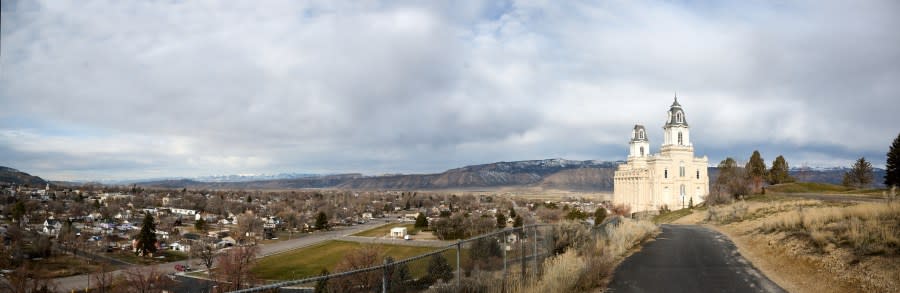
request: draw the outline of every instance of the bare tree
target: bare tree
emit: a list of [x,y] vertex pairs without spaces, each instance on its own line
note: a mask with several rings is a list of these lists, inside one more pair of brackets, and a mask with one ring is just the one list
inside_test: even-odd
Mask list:
[[97,292],[100,293],[106,293],[113,292],[116,288],[116,279],[111,265],[105,262],[102,262],[98,271],[94,273],[89,276],[89,280],[95,284]]
[[[349,271],[359,269],[380,265],[382,253],[380,247],[376,246],[365,246],[348,254],[336,265],[335,270],[337,272]],[[379,271],[360,273],[340,278],[332,284],[336,292],[361,291],[370,291],[377,287],[381,280],[381,274]]]
[[207,269],[209,273],[213,265],[217,255],[215,245],[211,243],[205,242],[207,241],[202,241],[199,246],[200,247],[194,248],[192,246],[192,251],[197,257],[201,259],[204,265]]
[[230,248],[224,253],[220,254],[218,258],[219,267],[219,274],[223,279],[221,285],[222,289],[231,291],[239,289],[253,284],[254,279],[250,271],[255,264],[256,255],[259,250],[257,246],[252,245],[246,246],[238,246]]
[[150,266],[136,266],[129,268],[124,271],[124,286],[127,287],[127,292],[145,293],[158,292],[162,292],[171,285],[168,278],[165,277],[156,267],[157,266]]

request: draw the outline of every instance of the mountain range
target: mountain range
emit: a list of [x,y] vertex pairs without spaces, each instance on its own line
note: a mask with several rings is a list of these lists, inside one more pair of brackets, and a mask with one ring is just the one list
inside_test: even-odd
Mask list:
[[[285,173],[274,175],[224,175],[189,178],[155,179],[114,184],[132,184],[147,187],[202,189],[289,189],[312,188],[365,189],[393,189],[397,190],[428,189],[470,189],[508,187],[526,187],[580,191],[592,191],[607,192],[612,191],[614,171],[621,162],[589,160],[585,161],[557,159],[504,162],[466,166],[432,174],[400,174],[369,176],[357,173],[324,175],[295,173]],[[791,175],[802,181],[840,184],[844,173],[850,168],[795,168],[790,171]],[[8,167],[0,167],[0,183],[26,184],[39,187],[48,181]],[[874,168],[874,186],[880,187],[885,173],[884,169]],[[711,180],[715,180],[718,173],[714,166],[708,169]]]

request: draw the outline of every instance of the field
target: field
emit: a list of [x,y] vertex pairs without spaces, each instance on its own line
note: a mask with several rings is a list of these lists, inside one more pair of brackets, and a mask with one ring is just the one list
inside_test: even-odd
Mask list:
[[43,278],[57,278],[93,272],[99,270],[99,266],[95,264],[91,264],[87,261],[70,255],[59,255],[39,260],[34,260],[30,265],[35,270],[34,274]]
[[[136,255],[129,251],[118,251],[104,254],[106,256],[121,260],[129,263],[146,265],[186,260],[188,255],[182,252],[167,250],[157,252],[154,258],[148,258]],[[162,258],[158,257],[162,256]]]
[[[257,278],[268,280],[286,280],[303,278],[320,274],[323,268],[333,272],[336,264],[347,254],[366,245],[354,242],[332,240],[304,248],[263,258],[258,263],[253,271]],[[393,257],[395,259],[401,259],[433,251],[436,248],[393,245],[379,245],[384,255]],[[414,275],[425,270],[428,261],[416,261],[409,266]],[[455,259],[455,252],[450,252]],[[448,260],[452,259],[448,255]]]
[[414,227],[414,223],[390,223],[372,229],[353,234],[353,236],[374,237],[383,237],[387,236],[392,228],[399,227],[406,227],[409,233],[412,234],[415,229]]
[[693,213],[693,209],[679,209],[671,212],[663,213],[653,217],[652,221],[656,224],[669,223],[674,221],[685,216],[689,215]]
[[778,193],[814,193],[831,194],[854,195],[872,195],[881,196],[883,192],[888,191],[885,189],[856,189],[844,186],[824,183],[806,182],[795,182],[768,186],[766,191]]

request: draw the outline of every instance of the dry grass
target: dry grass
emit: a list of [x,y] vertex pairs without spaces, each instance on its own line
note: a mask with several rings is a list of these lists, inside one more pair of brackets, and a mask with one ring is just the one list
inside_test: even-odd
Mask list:
[[659,228],[650,221],[639,221],[623,218],[620,224],[607,226],[605,231],[607,236],[601,239],[597,239],[577,249],[568,249],[563,253],[547,260],[542,267],[542,274],[540,280],[523,283],[516,280],[509,280],[505,291],[501,282],[489,288],[488,292],[520,292],[524,293],[537,292],[581,292],[594,290],[605,285],[617,262],[636,246],[650,238],[658,232]]
[[765,204],[749,204],[742,200],[728,205],[723,205],[713,206],[708,209],[705,220],[709,222],[714,222],[720,224],[724,224],[752,219],[762,218],[777,213],[793,210],[800,208],[814,207],[823,205],[822,201],[812,200],[779,200],[768,202]]
[[822,248],[831,244],[837,246],[846,245],[853,248],[858,254],[897,254],[900,247],[900,203],[868,203],[845,207],[829,207],[807,208],[800,207],[794,210],[776,215],[764,222],[759,230],[766,233],[779,232],[786,232],[808,237],[816,246]]

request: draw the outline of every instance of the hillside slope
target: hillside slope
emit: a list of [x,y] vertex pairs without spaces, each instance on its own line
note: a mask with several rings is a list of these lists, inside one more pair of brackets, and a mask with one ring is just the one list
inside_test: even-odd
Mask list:
[[8,167],[0,166],[0,184],[10,184],[25,185],[35,187],[40,187],[46,185],[47,181],[39,177],[31,175],[27,173]]

